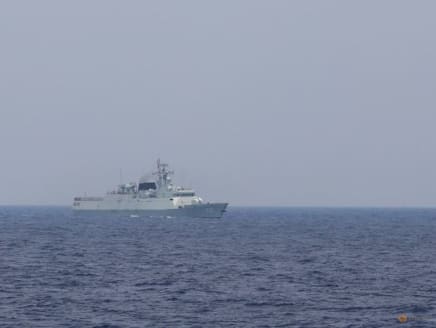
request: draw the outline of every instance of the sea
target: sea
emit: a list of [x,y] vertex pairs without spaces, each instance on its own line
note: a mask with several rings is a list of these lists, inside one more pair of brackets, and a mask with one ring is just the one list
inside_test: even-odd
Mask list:
[[0,207],[0,327],[96,327],[394,327],[436,327],[436,209],[388,208],[304,208],[230,207],[222,219],[176,218],[154,218],[125,214],[74,214],[68,207]]

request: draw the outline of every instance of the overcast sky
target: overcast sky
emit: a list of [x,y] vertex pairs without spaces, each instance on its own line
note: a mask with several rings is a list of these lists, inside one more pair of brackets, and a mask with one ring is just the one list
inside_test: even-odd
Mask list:
[[100,195],[118,184],[120,167],[125,181],[134,180],[151,169],[157,157],[170,163],[176,172],[175,180],[193,188],[207,200],[227,201],[234,205],[347,206],[436,206],[436,1],[305,1],[237,1],[10,1],[0,2],[0,204],[70,204],[74,195]]

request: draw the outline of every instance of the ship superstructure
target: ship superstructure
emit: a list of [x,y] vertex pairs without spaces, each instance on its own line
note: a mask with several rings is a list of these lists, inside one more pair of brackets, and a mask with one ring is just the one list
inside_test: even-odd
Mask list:
[[151,179],[146,177],[141,178],[138,183],[134,183],[120,184],[116,190],[109,192],[103,197],[74,197],[73,210],[78,211],[132,211],[139,212],[144,215],[153,216],[177,216],[218,218],[222,216],[227,207],[228,203],[213,203],[205,202],[197,195],[193,189],[186,189],[182,187],[173,185],[171,176],[175,173],[169,169],[168,164],[161,162],[158,158],[157,163],[157,169],[153,174],[155,178]]

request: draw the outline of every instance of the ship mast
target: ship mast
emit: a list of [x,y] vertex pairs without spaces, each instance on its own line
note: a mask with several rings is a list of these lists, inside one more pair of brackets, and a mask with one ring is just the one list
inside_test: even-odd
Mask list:
[[161,163],[160,159],[158,159],[157,162],[157,171],[152,174],[157,176],[157,182],[159,187],[165,186],[166,185],[170,182],[171,178],[169,177],[175,172],[168,170],[168,164],[164,163]]

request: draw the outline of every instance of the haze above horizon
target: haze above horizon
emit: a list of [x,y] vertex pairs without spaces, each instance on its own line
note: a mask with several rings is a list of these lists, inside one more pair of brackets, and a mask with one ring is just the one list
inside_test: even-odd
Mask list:
[[176,171],[175,182],[192,187],[207,201],[228,201],[232,205],[293,206],[436,206],[436,131],[434,124],[436,117],[436,19],[436,1],[263,1],[251,0],[206,2],[190,0],[161,2],[123,1],[28,1],[0,3],[0,150],[0,204],[70,204],[74,195],[100,195],[118,185],[120,167],[125,181],[133,181],[154,168],[158,156]]

